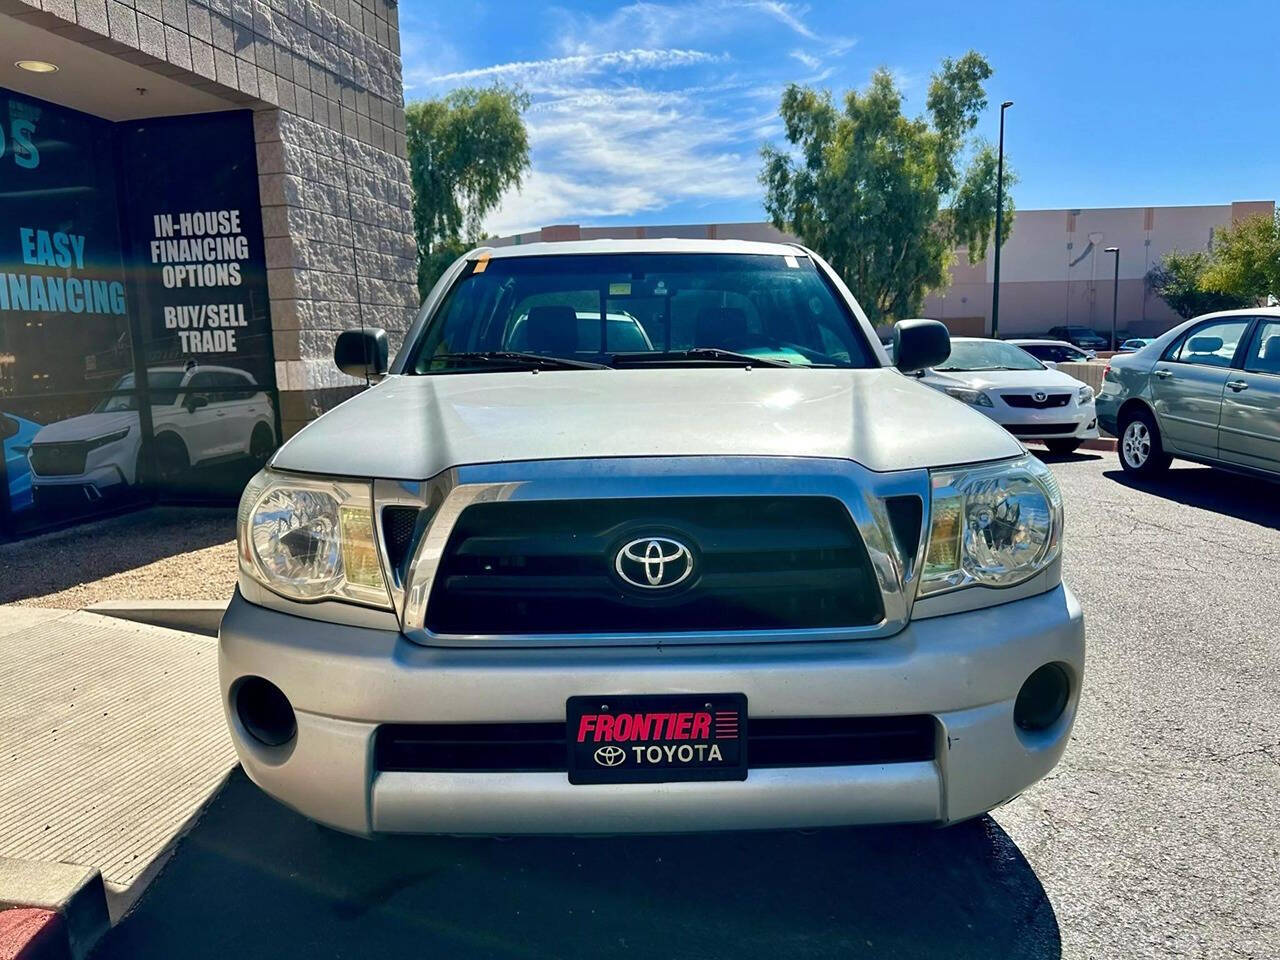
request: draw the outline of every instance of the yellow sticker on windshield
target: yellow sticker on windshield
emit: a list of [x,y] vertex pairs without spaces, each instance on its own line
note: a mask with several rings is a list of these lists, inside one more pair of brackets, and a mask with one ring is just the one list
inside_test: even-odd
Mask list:
[[791,255],[784,255],[784,261],[789,268],[798,268],[798,261],[796,257]]
[[631,296],[632,284],[629,282],[610,283],[608,292],[610,296]]
[[486,252],[481,254],[474,263],[473,274],[483,273],[486,269],[490,258],[490,254]]

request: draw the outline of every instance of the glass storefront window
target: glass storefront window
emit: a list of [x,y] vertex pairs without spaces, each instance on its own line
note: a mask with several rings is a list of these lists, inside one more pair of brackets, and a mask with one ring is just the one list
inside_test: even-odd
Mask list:
[[0,535],[66,521],[155,496],[231,497],[279,442],[263,241],[251,117],[242,111],[116,124],[0,89],[0,433],[4,454],[0,485]]

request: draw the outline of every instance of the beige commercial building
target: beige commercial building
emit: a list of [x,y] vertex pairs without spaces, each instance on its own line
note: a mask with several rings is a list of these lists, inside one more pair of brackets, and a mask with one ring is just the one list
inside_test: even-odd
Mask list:
[[[1243,201],[1217,205],[1034,210],[1018,211],[1010,237],[1001,254],[1000,334],[1005,337],[1043,333],[1053,326],[1072,324],[1110,330],[1115,262],[1107,247],[1120,248],[1117,329],[1133,336],[1155,335],[1180,320],[1177,315],[1146,287],[1146,274],[1169,250],[1205,250],[1209,246],[1214,229],[1255,214],[1274,215],[1275,201]],[[958,250],[949,286],[927,297],[922,314],[945,321],[955,334],[980,335],[991,332],[992,257],[969,264],[967,250]],[[557,225],[492,241],[495,245],[600,238],[685,237],[789,241],[795,239],[765,222],[676,225],[590,227],[575,225]]]

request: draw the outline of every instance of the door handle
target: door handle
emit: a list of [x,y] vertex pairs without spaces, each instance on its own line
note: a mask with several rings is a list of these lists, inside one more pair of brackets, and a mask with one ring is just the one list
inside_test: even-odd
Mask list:
[[1234,391],[1239,392],[1247,389],[1249,385],[1246,381],[1240,380],[1234,380],[1232,381],[1228,381],[1225,385]]
[[1154,371],[1154,375],[1162,379],[1167,379],[1173,376],[1173,372],[1166,369],[1159,369]]

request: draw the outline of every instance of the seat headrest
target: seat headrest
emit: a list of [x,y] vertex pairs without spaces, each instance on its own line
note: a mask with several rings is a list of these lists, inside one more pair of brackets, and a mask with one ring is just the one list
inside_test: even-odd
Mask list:
[[717,347],[725,349],[737,349],[749,344],[749,335],[746,312],[742,309],[729,307],[713,307],[700,310],[696,322],[696,347]]
[[1215,353],[1223,348],[1224,342],[1221,337],[1207,336],[1199,336],[1191,338],[1188,342],[1188,348],[1191,353]]
[[1262,359],[1280,364],[1280,335],[1274,335],[1267,338],[1265,342],[1262,354]]
[[546,305],[532,307],[526,322],[526,350],[536,353],[560,356],[570,356],[578,350],[578,321],[575,309],[568,305]]

